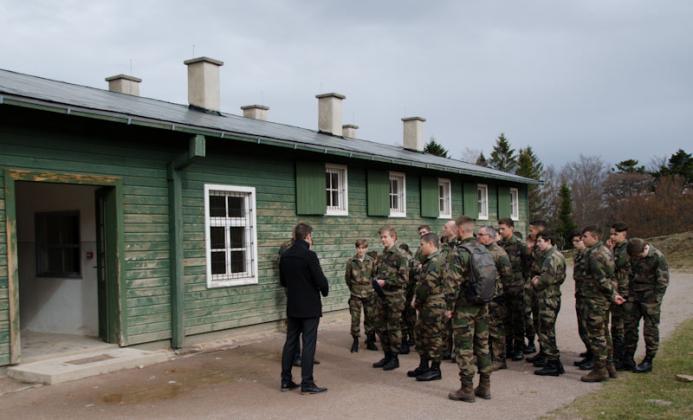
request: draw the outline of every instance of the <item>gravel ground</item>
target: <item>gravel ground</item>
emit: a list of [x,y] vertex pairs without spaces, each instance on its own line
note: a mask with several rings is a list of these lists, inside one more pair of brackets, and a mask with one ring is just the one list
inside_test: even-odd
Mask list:
[[[318,358],[322,363],[316,367],[315,376],[319,385],[329,387],[329,392],[320,395],[302,396],[297,392],[279,393],[280,353],[284,338],[278,333],[261,342],[230,350],[199,354],[141,369],[135,369],[53,386],[29,387],[0,377],[0,412],[4,418],[200,418],[282,419],[289,417],[344,419],[386,419],[511,418],[516,419],[535,418],[571,402],[578,396],[599,389],[600,384],[586,384],[579,381],[580,372],[571,365],[583,349],[576,332],[572,279],[568,278],[563,288],[564,299],[557,323],[558,343],[568,373],[558,378],[544,378],[533,375],[531,366],[525,362],[511,362],[508,369],[492,374],[492,401],[480,400],[473,404],[454,402],[447,399],[448,392],[459,387],[456,365],[444,362],[442,381],[419,383],[406,377],[405,372],[417,364],[418,357],[414,354],[401,357],[401,368],[391,372],[371,368],[370,364],[381,357],[380,353],[363,350],[355,355],[348,352],[351,341],[346,322],[326,326],[319,331]],[[693,316],[693,273],[674,273],[663,307],[661,333],[665,338],[683,321]],[[294,376],[300,377],[299,369],[295,368]]]

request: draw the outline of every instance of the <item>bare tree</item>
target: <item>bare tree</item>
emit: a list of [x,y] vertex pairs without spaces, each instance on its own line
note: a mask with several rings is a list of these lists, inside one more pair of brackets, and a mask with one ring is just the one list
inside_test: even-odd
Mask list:
[[475,164],[482,153],[482,150],[478,149],[474,149],[467,147],[466,146],[464,150],[462,153],[461,160],[465,162]]
[[604,183],[608,174],[608,165],[603,162],[598,156],[588,156],[580,155],[578,160],[565,165],[561,172],[560,178],[567,184],[568,184],[573,194],[574,210],[574,217],[577,224],[582,227],[591,224],[602,226],[606,223],[607,217],[605,210],[606,206],[603,199],[604,193]]

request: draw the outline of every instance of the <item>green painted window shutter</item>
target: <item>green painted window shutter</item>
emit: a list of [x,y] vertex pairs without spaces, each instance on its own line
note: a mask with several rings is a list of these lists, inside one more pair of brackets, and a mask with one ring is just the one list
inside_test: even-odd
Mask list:
[[428,217],[437,218],[439,215],[439,199],[438,182],[437,178],[428,176],[421,176],[421,217]]
[[478,188],[476,183],[466,182],[463,185],[463,214],[468,217],[476,219],[479,215],[478,196]]
[[373,170],[369,169],[367,173],[367,212],[369,216],[389,216],[390,209],[389,202],[389,176],[387,171],[381,170]]
[[324,163],[314,162],[296,162],[296,210],[298,215],[324,215],[326,210],[325,169]]
[[507,218],[511,217],[511,205],[510,188],[506,186],[498,186],[498,198],[497,202],[498,206],[498,218]]

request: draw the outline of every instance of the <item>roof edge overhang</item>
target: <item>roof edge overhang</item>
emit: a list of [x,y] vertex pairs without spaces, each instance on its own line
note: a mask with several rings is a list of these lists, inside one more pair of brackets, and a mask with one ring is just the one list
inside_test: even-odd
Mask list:
[[384,163],[439,171],[447,173],[499,180],[519,184],[540,185],[542,181],[509,174],[506,175],[482,172],[443,165],[417,162],[410,160],[393,158],[381,155],[349,151],[330,146],[319,146],[311,145],[292,140],[260,136],[244,133],[214,129],[208,127],[186,124],[180,124],[169,121],[149,118],[123,113],[102,110],[43,100],[17,95],[0,93],[0,105],[7,105],[94,119],[163,130],[202,135],[213,138],[228,139],[316,153],[374,162]]

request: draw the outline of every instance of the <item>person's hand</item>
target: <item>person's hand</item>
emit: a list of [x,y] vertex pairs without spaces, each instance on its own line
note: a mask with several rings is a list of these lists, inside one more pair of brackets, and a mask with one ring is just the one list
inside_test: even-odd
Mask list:
[[536,276],[532,278],[531,282],[534,287],[536,287],[539,283],[539,278],[540,277]]
[[385,280],[379,279],[377,280],[376,281],[381,288],[385,286]]
[[617,305],[621,305],[627,301],[622,297],[623,296],[617,294],[614,300],[614,301]]
[[415,309],[416,309],[416,299],[414,298],[411,303],[411,307]]
[[446,311],[445,310],[445,314],[444,312],[446,318],[448,319],[452,319],[452,311],[448,311],[450,310]]

